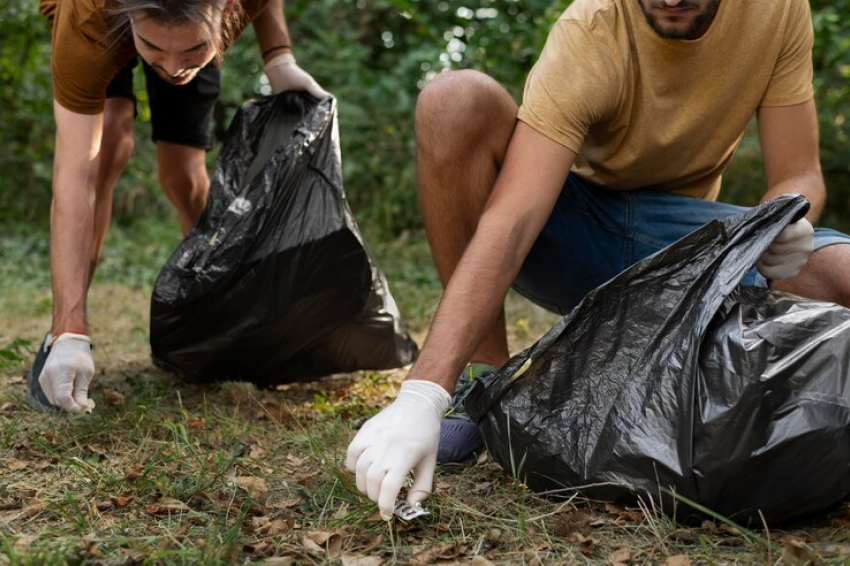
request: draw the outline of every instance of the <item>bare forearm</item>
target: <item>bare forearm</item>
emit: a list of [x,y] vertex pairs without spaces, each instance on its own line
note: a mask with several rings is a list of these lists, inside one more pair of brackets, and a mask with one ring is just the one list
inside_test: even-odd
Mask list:
[[762,199],[762,202],[776,198],[782,195],[795,193],[803,195],[809,202],[811,207],[806,217],[813,225],[817,224],[822,214],[826,200],[826,189],[820,169],[809,173],[786,179],[770,187]]
[[291,42],[281,0],[271,0],[263,12],[254,19],[253,25],[261,52],[265,54],[263,59],[267,61],[282,53],[291,52]]
[[492,325],[496,323],[506,293],[521,265],[525,252],[515,249],[516,241],[504,226],[488,225],[487,220],[482,219],[476,232],[447,287],[432,323],[428,338],[420,356],[409,375],[409,379],[425,379],[436,382],[450,392],[454,390],[456,379],[474,351]]
[[63,332],[88,333],[86,314],[86,297],[89,283],[94,224],[95,196],[95,179],[102,127],[102,115],[88,116],[72,113],[55,104],[57,130],[53,177],[53,198],[51,208],[51,267],[53,298],[53,333],[58,334]]

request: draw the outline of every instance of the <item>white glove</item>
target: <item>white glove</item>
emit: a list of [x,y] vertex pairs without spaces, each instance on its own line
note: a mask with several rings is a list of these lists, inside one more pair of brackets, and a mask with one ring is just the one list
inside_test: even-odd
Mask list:
[[378,504],[381,516],[385,521],[392,518],[395,502],[409,471],[414,470],[414,482],[406,499],[411,503],[417,503],[431,494],[442,419],[451,401],[451,397],[446,390],[433,382],[421,380],[403,381],[399,394],[394,402],[364,424],[348,448],[346,465],[349,471],[356,473],[356,483],[359,490]]
[[770,280],[779,280],[792,278],[799,274],[802,268],[806,263],[813,249],[813,240],[814,228],[807,219],[803,218],[788,225],[777,237],[758,262],[758,271],[766,278]]
[[54,340],[43,369],[38,379],[41,387],[50,403],[73,413],[89,413],[95,408],[95,402],[88,398],[88,391],[94,372],[94,365],[91,353],[91,337],[81,334],[63,333]]
[[285,53],[276,56],[264,64],[264,71],[275,94],[293,90],[304,90],[314,97],[320,99],[326,98],[330,96],[328,92],[321,88],[312,76],[298,66],[294,57],[291,53]]

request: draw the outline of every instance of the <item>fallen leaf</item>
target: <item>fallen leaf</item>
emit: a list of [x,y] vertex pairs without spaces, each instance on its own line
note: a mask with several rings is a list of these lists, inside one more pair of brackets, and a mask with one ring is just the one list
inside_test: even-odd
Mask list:
[[380,534],[373,538],[362,550],[362,554],[369,554],[373,550],[382,544],[384,540],[384,535]]
[[267,497],[268,491],[266,480],[263,478],[252,476],[236,476],[232,481],[240,488],[247,492],[249,496],[260,503],[264,503]]
[[663,566],[691,566],[691,562],[690,558],[686,555],[679,554],[681,555],[674,555],[669,557],[663,562]]
[[264,459],[267,454],[266,450],[261,447],[262,446],[256,446],[252,447],[249,456],[253,459]]
[[115,390],[104,387],[102,390],[103,401],[105,406],[119,406],[125,404],[125,399],[124,395],[119,392]]
[[144,508],[146,513],[152,515],[167,515],[185,512],[191,510],[189,506],[179,500],[163,497],[158,502],[158,504],[148,505]]
[[471,566],[494,566],[494,563],[489,560],[483,556],[477,555],[470,562]]
[[18,471],[23,469],[29,466],[30,462],[27,460],[9,459],[6,464],[8,469],[12,471]]
[[303,542],[305,549],[312,552],[325,553],[332,558],[337,558],[341,555],[342,537],[339,532],[310,531],[305,534],[303,538]]
[[136,465],[129,466],[124,468],[124,481],[132,482],[140,476],[143,469],[141,465],[136,464]]
[[110,497],[110,500],[115,507],[121,508],[125,507],[131,503],[135,498],[132,496],[124,497],[126,496],[116,496],[118,497],[112,496],[114,497]]
[[192,429],[203,428],[206,422],[204,417],[197,417],[195,418],[191,418],[186,420],[185,425],[187,429]]
[[288,454],[286,458],[287,462],[297,467],[298,467],[302,466],[306,459],[304,458],[300,458],[290,453],[291,454]]
[[418,553],[413,556],[411,563],[418,566],[432,564],[439,560],[451,560],[456,558],[461,554],[462,550],[456,543],[446,543],[442,542],[424,551]]
[[352,554],[341,554],[342,566],[381,566],[385,562],[383,558],[375,556],[364,556]]
[[623,548],[615,551],[610,555],[607,560],[607,564],[611,566],[619,566],[628,563],[632,558],[632,552],[628,549]]
[[569,542],[581,542],[576,540],[574,535],[587,535],[590,531],[591,516],[587,513],[581,510],[576,510],[561,516],[554,527],[554,534],[559,537],[565,539]]

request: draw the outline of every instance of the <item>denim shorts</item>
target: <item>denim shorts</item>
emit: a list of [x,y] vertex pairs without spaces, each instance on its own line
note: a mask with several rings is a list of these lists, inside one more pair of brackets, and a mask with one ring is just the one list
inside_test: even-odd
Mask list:
[[[744,207],[694,198],[671,193],[645,190],[616,191],[603,188],[588,182],[571,173],[548,220],[529,253],[513,285],[514,289],[537,304],[556,313],[567,314],[590,291],[609,280],[636,262],[658,251],[711,221],[743,212]],[[836,243],[850,244],[850,236],[825,228],[815,228],[814,250]],[[743,281],[744,284],[766,287],[767,281],[753,268]]]

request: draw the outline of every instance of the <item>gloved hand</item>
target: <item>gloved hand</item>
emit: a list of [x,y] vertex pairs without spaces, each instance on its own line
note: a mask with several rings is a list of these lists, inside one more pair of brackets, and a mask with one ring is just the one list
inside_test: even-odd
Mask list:
[[378,504],[381,516],[385,521],[392,518],[396,499],[410,470],[414,470],[414,482],[406,499],[411,503],[417,503],[431,494],[440,432],[440,424],[451,400],[447,391],[435,383],[421,380],[409,380],[402,383],[400,391],[395,401],[370,420],[365,423],[349,446],[346,465],[349,471],[356,473],[356,483],[359,490]]
[[50,403],[73,413],[89,413],[96,407],[94,401],[88,398],[88,389],[94,373],[94,365],[91,353],[91,337],[81,334],[63,333],[54,340],[43,369],[38,379],[40,385]]
[[321,88],[314,78],[297,65],[294,56],[290,53],[285,53],[276,56],[264,64],[264,71],[275,94],[293,90],[302,90],[306,91],[315,98],[321,99],[331,96],[328,92]]
[[770,280],[790,279],[798,275],[802,268],[806,263],[813,249],[813,240],[814,228],[807,219],[803,218],[788,225],[777,237],[758,262],[758,271],[766,278]]

